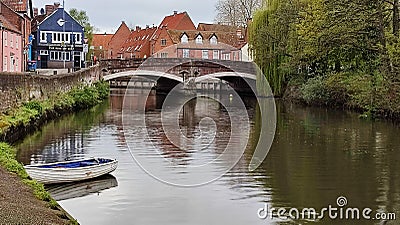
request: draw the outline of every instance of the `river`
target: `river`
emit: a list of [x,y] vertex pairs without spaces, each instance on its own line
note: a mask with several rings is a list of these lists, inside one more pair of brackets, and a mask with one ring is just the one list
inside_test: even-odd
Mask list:
[[[250,118],[249,128],[250,134],[247,149],[234,168],[213,182],[193,187],[180,187],[164,181],[181,181],[213,175],[218,176],[220,168],[210,167],[202,172],[193,173],[185,167],[218,156],[226,147],[229,141],[240,144],[243,140],[238,136],[230,137],[231,130],[229,114],[215,101],[208,98],[200,98],[187,104],[181,124],[186,137],[198,137],[202,129],[210,127],[215,138],[204,149],[202,141],[189,144],[193,151],[180,151],[162,135],[161,113],[158,109],[163,98],[154,96],[147,104],[146,122],[153,149],[157,148],[166,161],[153,160],[154,154],[141,138],[136,136],[138,128],[123,121],[121,112],[124,99],[124,90],[112,90],[110,99],[91,109],[68,115],[47,124],[38,131],[18,143],[18,160],[24,164],[61,161],[69,159],[97,156],[116,158],[120,163],[113,175],[85,182],[47,187],[58,203],[82,224],[142,224],[146,225],[209,224],[247,225],[256,224],[379,224],[381,220],[363,219],[330,218],[325,212],[324,217],[314,221],[307,217],[295,219],[275,216],[262,219],[266,208],[283,208],[292,212],[301,211],[305,208],[315,208],[317,212],[330,205],[339,208],[337,199],[346,200],[342,207],[363,208],[370,208],[372,217],[378,212],[400,213],[400,126],[387,121],[368,121],[359,118],[358,114],[346,111],[321,108],[308,107],[277,101],[277,128],[274,141],[267,158],[257,170],[250,172],[248,166],[252,156],[251,146],[257,141],[257,112],[252,99],[246,99],[247,112]],[[181,166],[176,172],[163,174],[163,182],[149,175],[133,158],[135,154],[150,160],[146,165],[163,170],[172,164]],[[129,97],[132,105],[144,98],[139,90]],[[216,123],[198,123],[206,115]],[[399,222],[389,220],[387,224],[400,224]],[[204,151],[194,151],[198,148]]]

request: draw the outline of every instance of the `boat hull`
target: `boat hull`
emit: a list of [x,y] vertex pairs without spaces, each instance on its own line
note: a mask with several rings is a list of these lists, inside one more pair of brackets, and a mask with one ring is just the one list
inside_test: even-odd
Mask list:
[[118,164],[118,160],[112,160],[111,162],[94,165],[90,166],[74,168],[66,168],[62,167],[58,168],[40,168],[44,165],[25,166],[25,169],[31,178],[36,180],[41,183],[46,184],[65,183],[69,182],[73,182],[95,178],[103,175],[108,174],[116,170]]

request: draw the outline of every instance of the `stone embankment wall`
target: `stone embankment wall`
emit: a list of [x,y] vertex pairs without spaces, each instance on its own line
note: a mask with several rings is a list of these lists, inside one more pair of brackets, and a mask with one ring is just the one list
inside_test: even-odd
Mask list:
[[2,112],[18,106],[24,102],[35,99],[41,100],[46,99],[53,95],[57,94],[61,92],[66,92],[79,85],[89,85],[101,79],[102,77],[102,72],[98,65],[72,73],[55,75],[39,75],[31,73],[0,73],[0,112]]

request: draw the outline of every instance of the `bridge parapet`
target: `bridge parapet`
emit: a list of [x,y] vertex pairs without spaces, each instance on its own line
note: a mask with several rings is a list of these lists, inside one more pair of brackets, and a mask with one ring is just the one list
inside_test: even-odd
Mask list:
[[128,70],[134,70],[139,68],[143,70],[163,72],[179,75],[183,71],[197,71],[199,76],[204,75],[220,72],[232,72],[252,74],[256,74],[257,70],[256,65],[252,62],[237,61],[221,60],[199,59],[175,58],[149,58],[145,60],[143,59],[118,59],[102,60],[100,64],[101,68],[106,68],[109,72],[113,73],[120,72]]

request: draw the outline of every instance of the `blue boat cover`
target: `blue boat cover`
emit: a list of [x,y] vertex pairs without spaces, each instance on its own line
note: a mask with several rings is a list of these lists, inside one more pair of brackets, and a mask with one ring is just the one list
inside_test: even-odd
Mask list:
[[101,164],[107,163],[113,161],[109,159],[100,158],[96,159],[91,159],[79,161],[71,162],[62,162],[55,164],[50,165],[46,165],[38,166],[38,168],[75,168],[91,166]]

